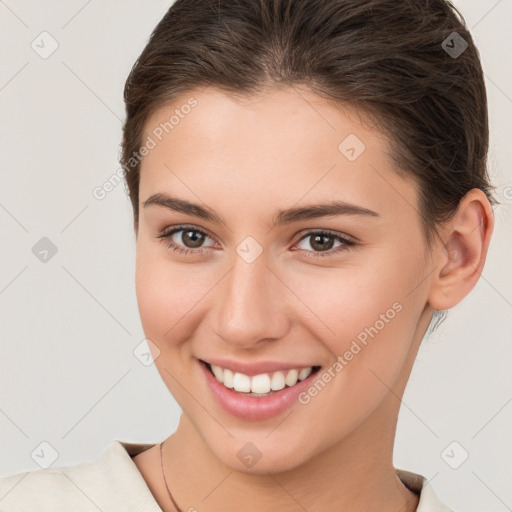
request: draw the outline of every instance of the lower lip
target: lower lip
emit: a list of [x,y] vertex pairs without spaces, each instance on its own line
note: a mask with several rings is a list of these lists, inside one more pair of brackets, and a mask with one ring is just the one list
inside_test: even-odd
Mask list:
[[292,386],[278,391],[274,391],[272,395],[261,397],[253,397],[247,396],[227,388],[217,380],[205,364],[199,362],[208,385],[214,396],[224,410],[230,414],[237,417],[249,420],[262,420],[276,416],[282,413],[292,406],[297,400],[298,395],[309,387],[312,379],[318,372],[313,373],[305,379]]

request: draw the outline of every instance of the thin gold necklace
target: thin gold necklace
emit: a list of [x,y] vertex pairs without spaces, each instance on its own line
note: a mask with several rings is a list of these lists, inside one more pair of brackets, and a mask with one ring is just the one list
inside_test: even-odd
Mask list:
[[166,480],[165,472],[163,462],[163,445],[165,441],[160,444],[160,450],[161,466],[165,484],[168,492],[169,497],[174,506],[178,512],[182,512],[181,510],[176,503],[172,495]]

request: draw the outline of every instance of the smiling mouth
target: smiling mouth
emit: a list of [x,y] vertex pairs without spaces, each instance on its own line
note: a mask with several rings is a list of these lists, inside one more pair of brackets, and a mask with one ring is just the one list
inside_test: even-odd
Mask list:
[[302,367],[298,368],[261,374],[250,376],[239,372],[235,372],[200,360],[215,378],[220,383],[226,388],[249,397],[266,397],[286,388],[292,387],[302,381],[319,371],[321,367],[317,366]]

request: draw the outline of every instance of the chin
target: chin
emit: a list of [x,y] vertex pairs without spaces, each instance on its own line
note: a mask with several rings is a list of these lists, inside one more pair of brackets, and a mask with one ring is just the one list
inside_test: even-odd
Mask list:
[[322,447],[313,445],[308,435],[303,439],[298,437],[292,438],[291,431],[289,436],[285,431],[281,432],[281,436],[271,439],[273,434],[269,435],[270,429],[251,436],[246,434],[238,436],[233,431],[233,437],[227,435],[214,439],[203,437],[209,449],[216,459],[233,470],[247,474],[262,475],[270,473],[280,473],[295,469],[314,457],[316,452],[322,451]]

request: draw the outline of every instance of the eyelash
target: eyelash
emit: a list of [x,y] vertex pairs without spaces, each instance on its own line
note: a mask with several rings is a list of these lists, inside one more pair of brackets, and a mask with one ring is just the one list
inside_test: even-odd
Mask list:
[[[208,238],[212,238],[209,234],[201,229],[188,225],[175,226],[171,231],[165,231],[155,237],[168,247],[167,248],[176,253],[183,254],[202,254],[208,248],[198,248],[196,249],[184,248],[174,243],[170,238],[176,233],[182,231],[192,231],[208,237]],[[311,254],[306,257],[321,258],[331,256],[338,253],[338,252],[346,250],[357,245],[355,241],[346,238],[328,230],[308,231],[295,243],[298,243],[305,239],[317,235],[324,235],[336,239],[342,243],[343,245],[327,251],[304,251]]]

